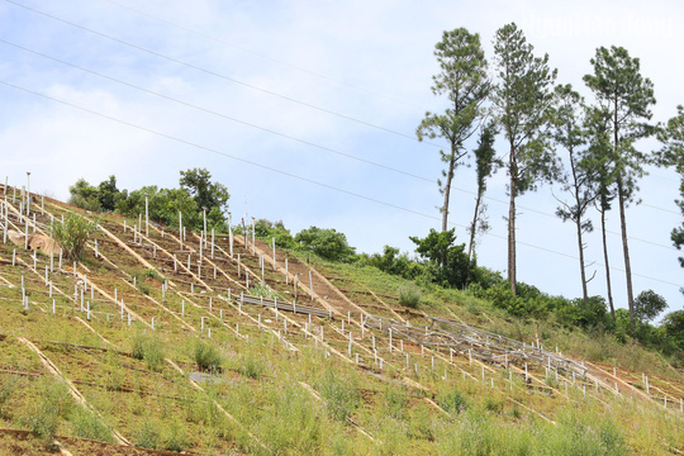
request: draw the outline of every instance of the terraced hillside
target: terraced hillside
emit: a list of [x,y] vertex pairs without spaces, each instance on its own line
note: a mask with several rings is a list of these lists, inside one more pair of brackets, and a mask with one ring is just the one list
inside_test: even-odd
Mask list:
[[[371,454],[684,454],[684,375],[673,369],[655,372],[587,361],[554,333],[503,337],[500,330],[514,324],[484,311],[466,298],[446,299],[411,310],[399,304],[396,282],[376,271],[358,272],[347,266],[308,262],[243,233],[187,233],[113,215],[89,214],[59,202],[34,196],[28,216],[18,191],[0,186],[3,241],[0,245],[0,428],[0,454],[163,454]],[[51,224],[74,212],[99,223],[81,262],[26,249],[25,236],[33,233],[51,235]],[[22,235],[10,240],[9,230]]]

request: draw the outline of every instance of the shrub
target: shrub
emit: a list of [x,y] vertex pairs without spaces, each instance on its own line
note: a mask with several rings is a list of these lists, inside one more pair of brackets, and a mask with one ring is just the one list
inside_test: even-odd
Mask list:
[[159,372],[161,371],[164,363],[164,357],[163,346],[158,338],[149,336],[144,334],[137,334],[132,340],[132,348],[131,352],[133,357],[137,359],[146,361],[148,369]]
[[398,289],[399,295],[399,303],[404,306],[412,308],[417,308],[421,300],[422,294],[419,288],[414,285],[404,285]]
[[201,371],[215,371],[220,367],[222,360],[221,354],[216,347],[200,339],[196,339],[194,344],[193,359],[197,365],[198,369]]
[[345,421],[351,415],[358,405],[360,400],[360,395],[355,386],[354,382],[345,381],[339,378],[333,370],[328,369],[317,383],[316,387],[327,402],[327,407],[329,415],[334,419],[338,421]]
[[47,442],[51,442],[54,438],[60,419],[66,417],[73,406],[73,402],[66,385],[51,378],[43,378],[37,383],[38,394],[34,401],[29,405],[27,414],[21,420],[25,426],[27,426],[32,435],[41,439]]
[[260,378],[263,374],[265,370],[264,365],[256,358],[252,355],[246,355],[243,359],[241,364],[238,368],[238,372],[242,375],[249,378],[256,380]]
[[295,237],[295,241],[305,249],[309,249],[314,253],[322,258],[332,261],[347,262],[352,261],[355,257],[355,249],[349,245],[345,234],[338,232],[334,229],[323,229],[313,226],[299,232]]
[[70,214],[61,222],[57,222],[53,223],[52,228],[53,236],[60,246],[66,258],[73,261],[77,261],[81,259],[83,251],[87,241],[97,227],[97,223],[75,214]]
[[438,395],[437,400],[440,406],[446,411],[452,413],[460,413],[466,409],[468,405],[465,397],[461,391],[456,388],[454,388],[448,391],[442,392]]

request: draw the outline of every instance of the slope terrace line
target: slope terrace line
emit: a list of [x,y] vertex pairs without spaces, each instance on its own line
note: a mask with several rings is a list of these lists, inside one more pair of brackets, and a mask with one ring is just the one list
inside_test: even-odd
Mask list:
[[[66,384],[72,396],[80,405],[94,413],[100,419],[102,423],[106,423],[100,413],[90,405],[74,385],[60,370],[37,346],[27,339],[19,336],[18,341],[24,344],[30,349],[37,354],[41,362],[48,372]],[[111,431],[118,443],[125,446],[131,446],[133,445],[117,431],[111,427],[107,426]]]

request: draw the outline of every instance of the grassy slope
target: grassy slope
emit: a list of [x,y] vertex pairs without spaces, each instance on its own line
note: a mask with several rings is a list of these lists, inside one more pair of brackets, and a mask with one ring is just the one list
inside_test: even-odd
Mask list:
[[[133,233],[123,231],[122,220],[107,217],[102,223],[161,272],[152,274],[125,250],[98,233],[99,250],[113,265],[89,252],[83,262],[90,280],[111,295],[116,287],[119,297],[142,320],[120,318],[119,307],[98,292],[93,295],[90,322],[81,310],[78,279],[66,272],[49,276],[65,295],[54,292],[56,315],[43,278],[48,259],[41,256],[35,272],[32,255],[17,247],[18,265],[12,266],[13,245],[0,245],[0,421],[0,428],[29,429],[34,437],[19,443],[8,434],[0,434],[0,451],[19,444],[39,453],[56,435],[113,441],[113,429],[137,446],[211,454],[627,454],[670,454],[684,447],[684,415],[675,407],[613,394],[609,389],[583,390],[588,384],[545,381],[541,367],[529,366],[542,383],[526,382],[520,372],[469,363],[466,356],[449,361],[449,355],[429,352],[407,342],[404,353],[389,349],[386,333],[348,324],[342,333],[342,319],[313,319],[310,327],[306,316],[272,312],[259,306],[225,302],[228,287],[238,294],[237,266],[226,257],[214,263],[236,281],[218,275],[214,281],[207,262],[202,277],[215,291],[206,291],[188,274],[174,274],[172,260],[143,246],[132,245]],[[398,306],[397,291],[404,281],[371,268],[317,263],[314,267],[368,313],[423,323],[421,312],[461,321],[530,343],[539,337],[544,344],[580,359],[616,365],[639,388],[642,372],[651,377],[652,388],[682,392],[684,379],[658,356],[639,347],[620,345],[608,337],[563,329],[550,323],[523,322],[510,319],[491,306],[457,290],[425,289],[420,307],[410,313]],[[47,374],[36,354],[19,341],[19,337],[30,338],[80,391],[92,409],[77,405],[62,382]],[[197,370],[198,345],[219,356],[209,382],[194,388],[188,377]],[[284,300],[293,292],[282,276],[266,268],[266,282]],[[161,247],[172,248],[171,234],[154,231],[149,236]],[[259,274],[259,260],[242,249],[242,264]],[[23,275],[29,298],[29,311],[22,310],[20,284]],[[70,440],[66,447],[76,455],[87,447],[86,441]],[[45,208],[55,215],[74,208],[49,205]],[[350,328],[354,341],[351,360],[346,358]],[[382,366],[371,350],[374,335]],[[172,282],[167,292],[161,292],[165,278]]]

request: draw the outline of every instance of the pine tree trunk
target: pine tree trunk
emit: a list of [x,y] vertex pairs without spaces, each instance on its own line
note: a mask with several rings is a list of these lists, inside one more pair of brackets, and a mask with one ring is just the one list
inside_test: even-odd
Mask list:
[[581,219],[578,217],[576,217],[576,226],[578,242],[579,252],[579,257],[581,277],[582,288],[583,298],[583,302],[586,309],[588,302],[588,298],[587,283],[585,267],[584,256],[583,240],[581,224]]
[[475,208],[474,215],[471,225],[470,239],[468,251],[468,257],[471,261],[474,250],[475,235],[477,227],[479,207],[480,207],[482,196],[482,191],[478,189],[478,193],[477,195]]
[[444,204],[442,208],[442,232],[446,232],[448,228],[448,220],[450,197],[450,191],[453,178],[455,162],[455,151],[452,146],[452,151],[448,165],[447,176],[444,192]]
[[516,274],[516,240],[515,223],[516,211],[515,207],[516,189],[516,185],[518,176],[517,159],[514,146],[511,143],[510,158],[510,199],[508,225],[508,278],[514,297],[517,293]]
[[635,324],[635,322],[632,279],[631,270],[631,264],[629,252],[627,231],[626,229],[625,202],[626,198],[623,191],[622,180],[618,178],[618,194],[621,230],[625,268],[627,291],[628,306],[630,314],[630,321],[633,328]]
[[606,223],[605,219],[606,211],[602,206],[601,209],[601,224],[602,236],[604,259],[606,275],[607,294],[612,318],[614,322],[616,321],[614,305],[612,294],[612,287],[611,282],[609,260],[607,244],[606,233]]

